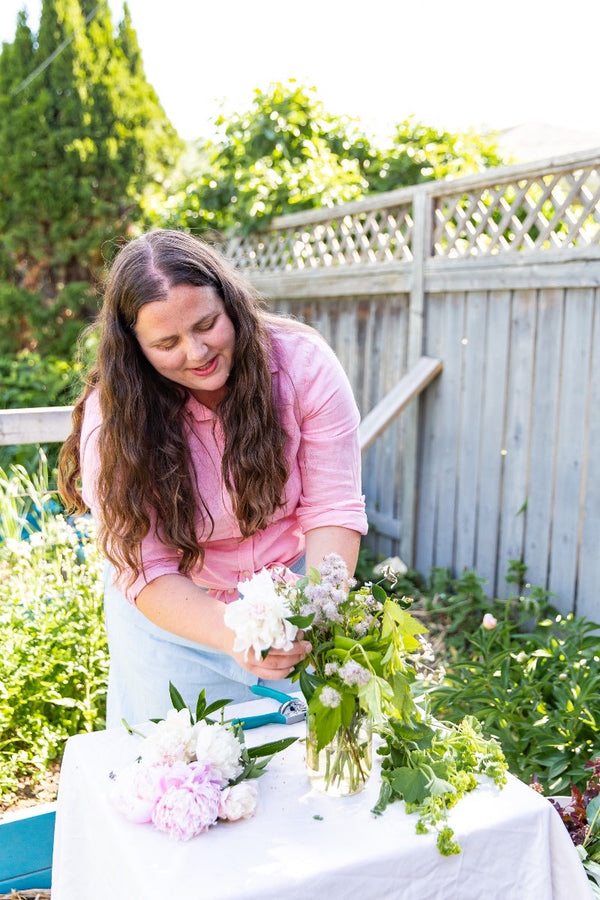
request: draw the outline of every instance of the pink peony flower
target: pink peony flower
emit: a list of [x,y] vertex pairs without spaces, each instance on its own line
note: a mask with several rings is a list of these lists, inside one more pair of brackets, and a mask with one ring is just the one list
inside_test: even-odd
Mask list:
[[149,764],[140,761],[131,764],[119,772],[111,787],[109,798],[117,810],[130,821],[141,824],[151,821],[153,809],[157,800],[161,793],[160,781],[169,768],[161,765]]
[[221,801],[219,817],[226,820],[235,821],[244,818],[249,818],[254,814],[257,805],[258,793],[256,785],[247,781],[244,781],[230,787],[225,788],[221,793]]
[[497,625],[497,619],[490,613],[486,613],[483,617],[482,624],[483,628],[487,630],[493,630]]
[[161,780],[163,791],[152,812],[152,823],[159,830],[178,840],[186,841],[208,830],[217,820],[219,816],[221,796],[220,786],[212,780],[210,767],[199,763],[190,763],[189,765],[175,764]]

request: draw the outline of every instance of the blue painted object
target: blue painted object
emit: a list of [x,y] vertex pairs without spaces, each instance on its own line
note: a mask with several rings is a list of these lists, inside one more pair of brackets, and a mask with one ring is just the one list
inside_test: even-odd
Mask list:
[[35,808],[21,817],[0,821],[0,891],[7,892],[11,890],[46,889],[51,887],[52,862],[55,822],[55,809],[50,809],[44,813],[35,812]]
[[294,698],[289,695],[262,685],[253,685],[250,689],[252,693],[281,701],[281,705],[277,711],[260,715],[246,717],[242,719],[234,719],[233,724],[241,725],[244,730],[258,727],[269,724],[291,724],[306,719],[306,704],[301,700]]

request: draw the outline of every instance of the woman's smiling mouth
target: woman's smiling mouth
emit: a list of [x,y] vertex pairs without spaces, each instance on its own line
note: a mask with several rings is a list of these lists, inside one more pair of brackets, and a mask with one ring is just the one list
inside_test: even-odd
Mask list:
[[202,367],[196,367],[191,370],[196,375],[204,376],[212,374],[216,369],[218,365],[218,356],[216,356]]

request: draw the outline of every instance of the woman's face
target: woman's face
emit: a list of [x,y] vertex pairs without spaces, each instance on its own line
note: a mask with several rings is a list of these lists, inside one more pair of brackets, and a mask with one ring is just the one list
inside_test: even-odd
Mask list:
[[211,286],[178,285],[170,289],[166,300],[151,301],[140,308],[135,326],[135,333],[141,349],[150,364],[166,378],[186,388],[201,402],[213,409],[226,393],[226,383],[232,367],[235,338],[234,326],[227,314],[222,300]]

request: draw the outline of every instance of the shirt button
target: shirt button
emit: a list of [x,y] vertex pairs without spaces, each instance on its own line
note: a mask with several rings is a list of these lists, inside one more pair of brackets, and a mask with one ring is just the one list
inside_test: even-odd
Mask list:
[[244,570],[244,571],[240,573],[240,579],[242,580],[246,580],[251,578],[252,573],[248,570]]

